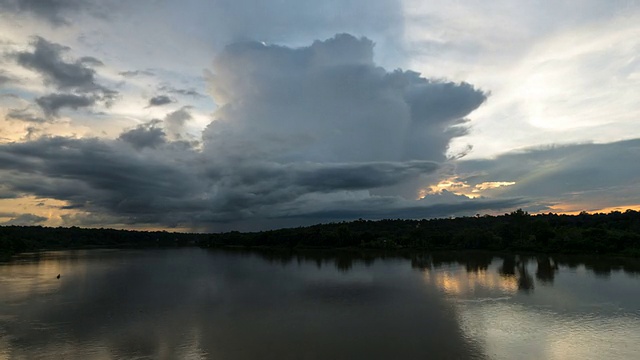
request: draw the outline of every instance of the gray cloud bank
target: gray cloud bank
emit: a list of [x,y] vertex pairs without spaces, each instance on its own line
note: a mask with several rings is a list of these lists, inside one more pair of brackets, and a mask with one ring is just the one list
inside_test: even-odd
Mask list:
[[[3,175],[5,197],[29,194],[40,197],[66,200],[71,208],[104,215],[119,223],[203,227],[216,230],[215,224],[242,221],[248,227],[254,219],[272,219],[276,225],[279,220],[290,218],[302,219],[304,223],[327,219],[337,220],[345,217],[418,216],[430,213],[448,213],[447,210],[428,208],[432,203],[412,201],[398,197],[371,196],[367,190],[401,183],[412,176],[432,173],[439,165],[426,161],[346,163],[290,163],[284,164],[269,162],[247,163],[233,167],[221,166],[183,142],[167,142],[162,130],[155,128],[138,128],[123,134],[119,140],[106,141],[97,139],[43,138],[28,142],[0,146],[0,171]],[[488,208],[513,205],[510,201],[498,203],[465,200],[468,206]],[[91,222],[92,217],[73,219],[83,225],[100,225]],[[464,206],[459,202],[448,210],[463,210]],[[148,146],[140,146],[145,140]]]
[[62,54],[71,48],[62,45],[50,42],[41,37],[35,37],[32,43],[34,48],[32,52],[26,51],[17,53],[16,56],[18,63],[23,66],[38,72],[44,76],[46,81],[56,86],[61,89],[74,89],[93,90],[99,88],[95,81],[95,70],[87,66],[95,64],[96,60],[88,63],[80,59],[74,62],[67,62],[62,58]]
[[[208,230],[239,228],[250,229],[356,218],[444,216],[472,211],[507,208],[522,203],[522,199],[512,198],[501,200],[471,199],[451,194],[434,195],[418,201],[414,200],[418,190],[441,168],[449,142],[466,131],[466,116],[486,101],[486,94],[469,84],[429,80],[412,71],[387,71],[373,63],[373,42],[343,34],[325,41],[316,41],[309,47],[293,48],[249,42],[230,45],[215,61],[215,73],[210,75],[210,87],[219,107],[197,146],[180,138],[180,130],[191,117],[186,107],[169,114],[163,121],[156,120],[124,132],[115,140],[45,137],[28,142],[0,145],[0,169],[5,193],[18,197],[26,194],[68,201],[67,207],[83,211],[67,220],[79,225],[103,225],[97,222],[183,226]],[[84,87],[96,83],[84,64],[43,61],[31,52],[24,60],[60,86]],[[47,106],[54,112],[57,104],[52,100]],[[53,60],[61,49],[54,47]],[[61,102],[68,107],[83,105]]]
[[526,197],[539,211],[556,204],[577,204],[584,207],[577,210],[596,210],[609,207],[640,204],[640,195],[637,190],[640,178],[640,139],[636,139],[604,144],[580,144],[531,149],[519,152],[505,154],[494,159],[486,160],[460,161],[456,170],[459,178],[471,186],[492,181],[512,181],[515,185],[497,188],[494,194],[505,197]]
[[60,109],[64,108],[68,108],[76,110],[80,108],[93,106],[97,100],[93,97],[83,96],[72,94],[54,94],[56,93],[40,97],[35,100],[36,102],[41,108],[46,116],[50,116],[57,117]]
[[39,216],[32,214],[27,213],[23,214],[13,213],[0,213],[0,217],[7,217],[11,218],[7,221],[0,223],[0,225],[8,225],[27,226],[38,225],[43,223],[48,219],[45,217]]

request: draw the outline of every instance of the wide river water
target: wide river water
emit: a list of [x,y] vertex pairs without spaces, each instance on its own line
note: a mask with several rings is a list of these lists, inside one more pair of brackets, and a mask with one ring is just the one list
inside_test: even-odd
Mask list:
[[522,256],[481,253],[447,253],[388,255],[339,252],[255,252],[187,248],[159,250],[99,250],[65,251],[25,255],[0,264],[0,359],[640,359],[640,265],[639,261],[570,257]]

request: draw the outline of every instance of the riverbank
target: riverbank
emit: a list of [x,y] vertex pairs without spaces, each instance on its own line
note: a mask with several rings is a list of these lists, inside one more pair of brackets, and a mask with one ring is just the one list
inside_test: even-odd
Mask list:
[[0,226],[0,259],[6,259],[14,254],[32,251],[96,248],[199,246],[205,248],[235,247],[244,248],[303,249],[339,249],[413,251],[452,251],[479,250],[530,253],[577,254],[640,257],[640,213],[632,210],[602,214],[559,215],[551,214],[531,215],[521,210],[499,216],[480,216],[443,219],[403,220],[362,220],[256,232],[231,232],[211,234],[133,231],[129,230],[69,228],[51,228],[36,226]]

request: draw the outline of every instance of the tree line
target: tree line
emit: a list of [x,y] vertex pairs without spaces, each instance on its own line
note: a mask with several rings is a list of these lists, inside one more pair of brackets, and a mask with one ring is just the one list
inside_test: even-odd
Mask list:
[[367,220],[321,224],[311,226],[255,232],[231,232],[207,234],[175,233],[164,231],[142,231],[64,227],[53,228],[37,226],[0,226],[0,256],[6,257],[16,253],[49,249],[186,246],[193,245],[206,247],[336,248],[382,249],[457,250],[478,250],[594,254],[615,254],[640,257],[640,212],[634,211],[589,214],[585,212],[575,215],[543,214],[531,215],[520,209],[510,213],[497,216],[490,215],[439,219],[405,220],[401,219]]
[[13,226],[0,226],[0,260],[5,259],[16,253],[20,253],[45,250],[100,248],[127,248],[138,247],[142,248],[155,247],[182,246],[195,245],[207,239],[209,235],[188,233],[176,233],[164,231],[145,231],[119,230],[102,228],[98,229],[73,227]]
[[342,248],[346,247],[380,249],[528,251],[532,252],[602,254],[617,254],[633,256],[640,256],[640,212],[634,211],[589,214],[585,212],[575,215],[544,214],[532,215],[520,209],[510,213],[498,216],[482,216],[415,220],[389,219],[373,221],[367,220],[322,224],[312,226],[246,233],[230,232],[211,235],[202,245],[212,247],[220,246],[330,248]]

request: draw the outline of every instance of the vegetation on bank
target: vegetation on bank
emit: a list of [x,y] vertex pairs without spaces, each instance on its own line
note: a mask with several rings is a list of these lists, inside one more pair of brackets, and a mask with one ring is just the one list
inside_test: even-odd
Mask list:
[[209,235],[203,234],[175,233],[164,231],[140,231],[105,229],[91,229],[75,227],[59,227],[55,228],[38,226],[0,226],[0,260],[8,258],[13,254],[43,250],[78,249],[89,248],[123,248],[138,247],[142,248],[155,247],[182,246],[194,245],[201,241],[208,239]]
[[455,250],[479,250],[598,254],[616,254],[640,257],[640,212],[630,210],[605,214],[589,214],[585,212],[578,215],[567,215],[549,214],[531,215],[520,209],[511,213],[499,216],[480,216],[445,219],[357,221],[326,224],[303,227],[249,233],[231,232],[211,235],[202,245],[211,247],[220,246],[302,247],[339,248],[344,247],[390,249]]
[[245,247],[310,248],[414,249],[427,250],[479,250],[598,254],[615,254],[640,257],[640,212],[629,210],[622,212],[570,215],[545,214],[531,215],[521,209],[504,215],[465,217],[447,219],[356,221],[325,224],[303,227],[246,233],[232,232],[213,234],[190,234],[161,231],[151,232],[106,229],[60,228],[49,228],[37,226],[0,226],[0,253],[6,257],[12,254],[44,249],[143,247],[198,245],[204,247],[240,246]]

